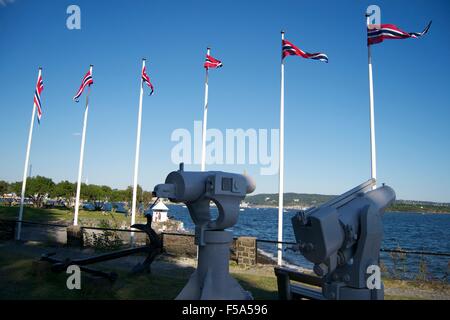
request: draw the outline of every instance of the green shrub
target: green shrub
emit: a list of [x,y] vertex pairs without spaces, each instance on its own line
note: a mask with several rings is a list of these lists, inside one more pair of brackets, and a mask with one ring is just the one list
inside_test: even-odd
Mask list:
[[[88,236],[87,239],[88,244],[97,250],[115,250],[120,249],[123,245],[123,240],[118,236],[117,232],[109,230],[97,230],[91,234],[93,235]],[[117,228],[117,225],[113,225],[107,220],[101,220],[98,227],[101,228],[113,228],[111,229]]]

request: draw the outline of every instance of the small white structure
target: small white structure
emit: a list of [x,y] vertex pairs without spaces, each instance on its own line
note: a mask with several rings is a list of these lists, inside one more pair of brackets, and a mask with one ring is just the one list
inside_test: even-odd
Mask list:
[[165,222],[168,220],[168,216],[167,213],[169,209],[167,207],[160,199],[158,202],[153,205],[150,209],[153,213],[152,214],[152,222],[158,223]]

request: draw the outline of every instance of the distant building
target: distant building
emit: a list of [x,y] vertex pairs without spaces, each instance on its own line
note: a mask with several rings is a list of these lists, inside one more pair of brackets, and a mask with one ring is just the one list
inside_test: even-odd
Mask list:
[[168,210],[167,206],[160,200],[156,203],[151,207],[150,206],[150,210],[152,210],[152,222],[159,223],[166,222],[168,219],[168,215],[167,215],[169,208]]

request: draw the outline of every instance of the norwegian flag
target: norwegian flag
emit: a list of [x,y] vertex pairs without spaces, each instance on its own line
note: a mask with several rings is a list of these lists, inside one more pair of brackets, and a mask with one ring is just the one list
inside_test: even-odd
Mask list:
[[304,58],[318,60],[328,63],[328,58],[326,54],[322,53],[308,53],[303,51],[287,40],[282,40],[282,59],[283,59],[287,56],[291,55],[295,55],[300,56]]
[[151,82],[149,77],[146,73],[146,68],[147,67],[143,66],[142,71],[142,81],[147,84],[151,91],[149,95],[153,95],[154,91],[154,88]]
[[219,68],[223,66],[222,62],[220,60],[216,59],[211,56],[207,54],[206,57],[205,61],[204,66],[206,69],[213,68]]
[[79,102],[79,98],[82,94],[86,86],[91,86],[89,85],[93,84],[93,80],[91,70],[89,70],[83,78],[81,85],[73,99],[75,102]]
[[396,26],[391,24],[369,25],[367,30],[368,40],[368,45],[371,45],[383,42],[385,38],[386,39],[397,39],[416,38],[420,37],[426,34],[429,30],[432,22],[430,21],[429,23],[422,32],[413,32],[409,33],[404,31],[400,29]]
[[34,103],[37,109],[37,116],[39,124],[42,116],[42,107],[41,103],[40,96],[42,92],[44,87],[43,84],[42,76],[40,74],[39,77],[37,81],[34,97]]

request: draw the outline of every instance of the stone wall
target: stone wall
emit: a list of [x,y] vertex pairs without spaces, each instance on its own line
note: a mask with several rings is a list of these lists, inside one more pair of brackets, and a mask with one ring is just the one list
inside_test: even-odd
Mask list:
[[236,248],[237,262],[239,266],[248,267],[256,265],[256,248],[256,237],[239,237],[236,241]]
[[[246,267],[250,267],[254,266],[258,263],[263,264],[274,264],[275,262],[270,258],[258,253],[257,246],[257,242],[255,237],[239,237],[233,240],[230,247],[230,260],[236,262],[239,266]],[[167,254],[175,256],[195,258],[197,255],[197,247],[194,241],[195,237],[188,235],[163,234],[163,246],[164,250]],[[87,244],[86,239],[83,242],[83,233],[76,227],[71,226],[67,228],[67,244],[70,246],[82,246]],[[141,245],[145,244],[146,237],[145,233],[135,233],[136,239],[136,244]],[[124,243],[127,243],[130,236],[129,232],[122,232],[120,237],[125,237],[128,239],[124,239]]]

